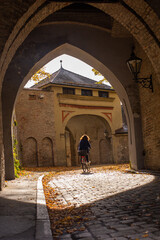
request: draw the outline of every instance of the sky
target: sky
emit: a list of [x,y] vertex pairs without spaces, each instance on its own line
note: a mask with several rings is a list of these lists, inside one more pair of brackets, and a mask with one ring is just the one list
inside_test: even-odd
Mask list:
[[[93,68],[93,67],[78,59],[74,57],[69,56],[69,55],[64,54],[54,59],[45,65],[45,71],[50,73],[51,74],[60,69],[60,60],[62,60],[62,67],[67,70],[74,72],[78,74],[94,80],[97,81],[101,80],[104,77],[100,76],[95,76],[92,70]],[[33,81],[28,81],[28,83],[24,86],[26,87],[30,87],[35,84],[34,83]]]

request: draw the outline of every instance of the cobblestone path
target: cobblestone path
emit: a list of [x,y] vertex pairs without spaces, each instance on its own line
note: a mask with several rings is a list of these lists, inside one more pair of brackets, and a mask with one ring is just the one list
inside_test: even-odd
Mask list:
[[75,239],[75,240],[79,239],[88,240],[92,239],[117,240],[122,240],[131,239],[138,240],[145,239],[143,240],[155,239],[160,240],[160,177],[154,177],[153,175],[145,174],[136,174],[124,173],[116,171],[109,171],[95,172],[88,174],[82,174],[80,170],[73,174],[69,173],[57,177],[51,180],[50,185],[54,188],[58,189],[60,193],[59,197],[64,204],[70,202],[77,207],[88,203],[92,203],[91,209],[94,216],[93,220],[83,224],[85,231],[62,235],[59,239],[64,239],[68,240]]

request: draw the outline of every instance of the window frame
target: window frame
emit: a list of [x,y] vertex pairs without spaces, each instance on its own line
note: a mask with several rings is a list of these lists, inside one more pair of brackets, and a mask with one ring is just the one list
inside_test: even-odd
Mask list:
[[29,95],[28,99],[31,100],[36,100],[37,97],[36,94],[29,94]]
[[[75,95],[75,88],[73,88],[63,87],[63,94],[68,94]],[[65,93],[65,91],[66,91],[66,92]],[[71,91],[71,92],[70,93],[70,91]]]
[[[108,98],[109,96],[109,92],[105,91],[98,91],[98,96],[101,97]],[[106,96],[103,96],[103,93],[105,95],[106,93]],[[102,95],[101,96],[101,94],[102,94]]]
[[[81,89],[81,95],[84,96],[93,96],[93,91],[89,89]],[[92,94],[83,94],[85,93],[89,92],[88,93],[90,92]]]

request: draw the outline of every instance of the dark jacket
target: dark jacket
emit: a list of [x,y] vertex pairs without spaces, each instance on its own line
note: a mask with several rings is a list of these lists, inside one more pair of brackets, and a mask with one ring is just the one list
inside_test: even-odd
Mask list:
[[84,140],[82,139],[79,144],[79,150],[86,150],[88,153],[91,147],[90,143],[86,140]]

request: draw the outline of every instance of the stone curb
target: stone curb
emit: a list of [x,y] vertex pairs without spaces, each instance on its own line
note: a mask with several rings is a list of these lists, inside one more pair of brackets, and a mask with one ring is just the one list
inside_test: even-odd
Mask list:
[[49,217],[46,205],[46,203],[43,189],[42,180],[42,179],[44,175],[43,175],[39,177],[37,184],[37,207],[36,224],[36,232],[35,239],[38,240],[53,240],[52,234],[51,230]]
[[142,174],[148,174],[156,176],[160,176],[160,171],[156,171],[146,170],[140,170],[126,169],[125,172],[128,173]]

